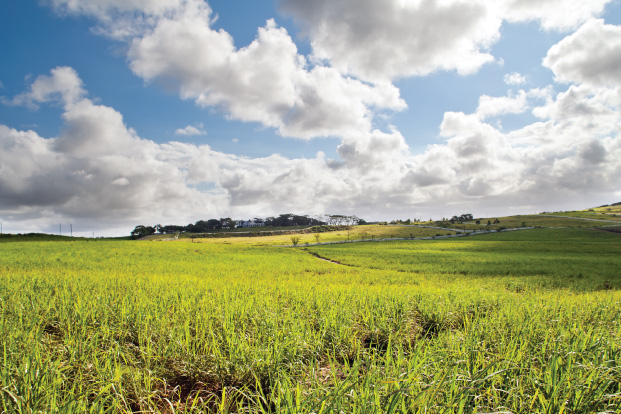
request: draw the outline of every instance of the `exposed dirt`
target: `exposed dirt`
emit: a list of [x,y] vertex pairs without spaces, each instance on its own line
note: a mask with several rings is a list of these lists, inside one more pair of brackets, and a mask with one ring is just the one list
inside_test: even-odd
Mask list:
[[356,267],[352,265],[346,264],[336,261],[322,257],[315,253],[309,251],[308,253],[321,260],[336,264],[345,266],[354,267]]

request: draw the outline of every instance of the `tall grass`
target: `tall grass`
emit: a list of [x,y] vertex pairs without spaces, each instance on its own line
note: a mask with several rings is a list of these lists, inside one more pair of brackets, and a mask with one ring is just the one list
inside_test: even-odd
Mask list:
[[[0,245],[0,327],[2,357],[0,402],[5,412],[184,412],[447,413],[520,412],[567,413],[618,412],[621,400],[620,347],[619,240],[618,235],[583,231],[540,230],[513,235],[499,234],[451,241],[382,243],[308,247],[313,252],[351,266],[321,261],[306,250],[207,243],[201,244],[116,241],[100,243],[86,241],[17,243]],[[565,278],[579,271],[583,278]]]

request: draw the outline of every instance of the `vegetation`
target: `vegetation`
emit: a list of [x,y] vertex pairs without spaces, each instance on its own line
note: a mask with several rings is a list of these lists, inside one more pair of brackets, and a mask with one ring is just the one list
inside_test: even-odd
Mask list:
[[[378,237],[443,231],[412,226],[358,226],[352,231],[300,234],[297,248],[276,246],[291,245],[290,235],[263,237],[152,242],[81,240],[0,244],[0,333],[2,341],[0,404],[4,412],[128,412],[423,413],[463,413],[508,412],[572,413],[619,412],[621,401],[621,234],[585,228],[536,229],[439,240],[416,240],[304,246],[312,242]],[[522,218],[498,218],[503,225],[531,220]]]
[[[242,227],[243,220],[234,220],[230,218],[200,220],[193,224],[184,225],[164,225],[158,224],[154,226],[137,225],[131,234],[134,239],[151,235],[157,232],[161,234],[190,233],[205,233],[223,230],[228,231],[234,230]],[[253,222],[260,223],[261,227],[277,227],[281,228],[319,226],[325,225],[332,226],[347,226],[367,223],[363,220],[355,216],[335,215],[328,215],[317,218],[310,217],[306,215],[297,215],[289,213],[290,214],[282,214],[276,217],[269,217],[266,219],[254,218]],[[241,230],[248,230],[248,228],[244,228]]]
[[137,225],[135,228],[131,233],[131,238],[134,239],[138,239],[154,234],[156,230],[154,227],[150,226]]
[[433,229],[422,227],[370,225],[353,226],[317,226],[295,230],[276,230],[272,231],[253,229],[246,231],[193,235],[181,235],[180,240],[186,241],[190,240],[195,243],[223,243],[248,244],[262,246],[276,246],[291,245],[291,235],[295,234],[300,236],[299,244],[312,244],[317,243],[316,235],[320,235],[320,243],[349,242],[358,241],[364,239],[370,241],[375,240],[397,238],[420,238],[455,234],[455,231]]
[[5,242],[13,242],[36,241],[69,241],[78,239],[66,236],[45,234],[41,233],[27,233],[23,234],[4,234],[0,235],[0,243]]
[[610,205],[598,207],[598,208],[576,211],[547,212],[542,214],[548,215],[552,215],[599,220],[616,221],[621,222],[621,203],[615,203]]
[[[621,210],[618,219],[613,216],[596,215],[592,213],[584,212],[565,213],[563,212],[535,215],[519,215],[506,217],[474,218],[470,221],[457,222],[453,223],[448,220],[433,221],[420,223],[422,225],[430,225],[449,228],[472,230],[496,230],[501,227],[509,228],[524,227],[588,227],[612,225],[613,223],[606,222],[612,217],[609,221],[619,221],[621,224]],[[590,221],[592,220],[607,220],[605,221]]]

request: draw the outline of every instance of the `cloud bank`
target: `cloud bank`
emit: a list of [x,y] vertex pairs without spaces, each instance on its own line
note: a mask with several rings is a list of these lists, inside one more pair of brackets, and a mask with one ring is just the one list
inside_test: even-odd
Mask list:
[[[86,87],[73,67],[57,67],[35,79],[24,93],[3,100],[4,104],[31,107],[54,103],[63,107],[63,129],[57,138],[0,125],[0,215],[7,220],[29,222],[36,226],[71,217],[96,222],[101,228],[126,229],[136,224],[183,223],[209,217],[269,215],[289,211],[310,214],[341,212],[372,218],[437,216],[437,206],[446,205],[446,215],[466,211],[542,210],[563,203],[608,200],[621,194],[617,177],[621,176],[619,127],[621,98],[616,50],[621,44],[619,28],[595,19],[608,1],[580,2],[577,12],[561,22],[553,15],[560,2],[520,0],[498,2],[446,0],[388,1],[380,7],[375,2],[315,1],[281,0],[280,7],[303,25],[312,43],[312,56],[301,56],[287,31],[271,20],[258,30],[256,39],[244,48],[236,48],[228,32],[212,29],[213,14],[207,3],[196,0],[146,1],[140,0],[108,1],[52,0],[55,9],[67,15],[86,15],[96,19],[98,32],[127,43],[127,60],[134,73],[148,82],[173,85],[181,97],[204,107],[217,108],[230,118],[273,128],[282,136],[304,139],[325,136],[339,137],[336,160],[319,153],[314,158],[288,158],[278,155],[255,159],[215,151],[208,146],[177,142],[157,143],[136,133],[117,110],[89,99]],[[503,21],[538,21],[546,31],[581,27],[551,48],[543,63],[566,90],[555,93],[555,86],[508,91],[506,96],[481,96],[475,113],[446,112],[440,128],[441,141],[414,155],[402,134],[395,127],[377,128],[377,114],[403,110],[406,106],[392,80],[447,70],[466,75],[495,60],[489,51]],[[505,133],[496,123],[507,114],[531,113],[538,121]],[[203,134],[202,125],[176,129],[175,135]],[[507,84],[524,87],[525,79],[517,72],[506,76]]]

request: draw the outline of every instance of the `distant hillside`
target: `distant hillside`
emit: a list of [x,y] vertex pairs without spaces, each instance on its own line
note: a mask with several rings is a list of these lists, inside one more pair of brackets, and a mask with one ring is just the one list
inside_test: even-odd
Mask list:
[[53,235],[42,233],[27,233],[23,234],[2,234],[0,237],[0,242],[28,241],[63,241],[80,240],[84,238],[64,236],[58,235]]
[[69,241],[90,240],[122,240],[129,239],[129,237],[101,238],[94,238],[76,237],[39,233],[9,234],[4,234],[0,235],[0,243],[15,242],[42,241],[64,241],[71,242]]

